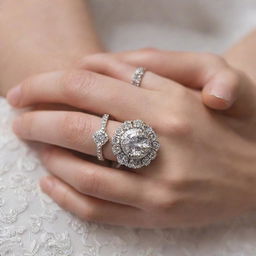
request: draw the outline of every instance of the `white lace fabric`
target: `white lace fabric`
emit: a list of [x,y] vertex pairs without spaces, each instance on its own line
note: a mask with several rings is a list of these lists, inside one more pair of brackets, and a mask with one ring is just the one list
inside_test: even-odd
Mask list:
[[38,184],[39,178],[47,173],[38,159],[33,147],[18,139],[13,133],[11,127],[11,122],[16,114],[8,104],[4,98],[0,98],[0,256],[110,256],[188,256],[192,255],[203,256],[228,256],[255,255],[256,251],[256,217],[250,217],[217,226],[202,229],[178,230],[167,229],[163,230],[151,230],[117,227],[82,221],[57,206],[49,197],[42,193]]

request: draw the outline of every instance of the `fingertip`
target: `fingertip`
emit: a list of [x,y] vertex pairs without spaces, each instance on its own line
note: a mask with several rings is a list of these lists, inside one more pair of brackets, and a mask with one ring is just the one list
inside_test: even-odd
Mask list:
[[240,94],[241,84],[241,79],[239,75],[235,72],[232,70],[228,69],[224,69],[217,73],[208,83],[204,88],[202,93],[203,99],[203,101],[208,107],[219,110],[226,110],[232,107],[237,100]]
[[6,97],[10,105],[12,105],[14,107],[18,107],[19,103],[20,103],[21,93],[21,86],[17,86],[13,88],[8,92]]
[[205,93],[207,94],[203,94],[203,103],[210,108],[216,110],[226,110],[230,108],[233,104],[233,102],[232,101],[228,101],[220,97],[214,96],[216,95],[212,95]]
[[40,186],[43,192],[47,193],[45,194],[50,194],[55,184],[55,179],[51,176],[46,176],[40,179]]

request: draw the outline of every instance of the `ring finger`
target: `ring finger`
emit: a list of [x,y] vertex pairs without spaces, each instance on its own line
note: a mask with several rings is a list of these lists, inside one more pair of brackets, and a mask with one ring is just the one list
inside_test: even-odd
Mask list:
[[[13,128],[16,134],[23,139],[42,142],[60,146],[91,155],[96,155],[96,146],[93,140],[93,134],[100,129],[101,118],[88,114],[79,112],[57,111],[32,111],[20,115],[14,122]],[[109,120],[106,129],[106,133],[111,137],[116,129],[120,126],[120,122]],[[103,147],[103,154],[106,159],[115,160],[110,143],[106,143]]]

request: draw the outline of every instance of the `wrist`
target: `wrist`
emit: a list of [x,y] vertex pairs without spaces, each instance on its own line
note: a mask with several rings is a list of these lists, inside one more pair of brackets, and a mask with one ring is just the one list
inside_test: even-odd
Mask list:
[[10,0],[1,2],[0,17],[0,32],[1,36],[0,55],[0,91],[1,95],[5,95],[8,90],[27,77],[37,73],[72,67],[77,60],[85,55],[92,54],[100,51],[100,44],[93,30],[85,1],[83,0],[72,1],[68,0],[58,0],[54,1],[48,0],[42,1],[36,0],[32,2],[23,0],[19,1]]
[[233,46],[227,51],[225,52],[223,56],[230,65],[235,68],[242,71],[252,78],[252,80],[256,81],[256,72],[255,74],[256,66],[256,61],[255,63],[256,55],[256,50],[255,46],[256,42],[256,30],[254,30],[248,35]]

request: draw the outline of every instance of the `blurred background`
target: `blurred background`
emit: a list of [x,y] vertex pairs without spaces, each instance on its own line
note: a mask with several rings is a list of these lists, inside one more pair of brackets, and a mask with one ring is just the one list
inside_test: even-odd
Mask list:
[[218,53],[221,53],[233,43],[247,33],[256,26],[256,0],[135,0],[90,0],[90,2],[96,24],[97,30],[106,46],[108,50],[117,51],[122,50],[135,49],[143,47],[155,47],[167,49],[178,50],[206,51]]

